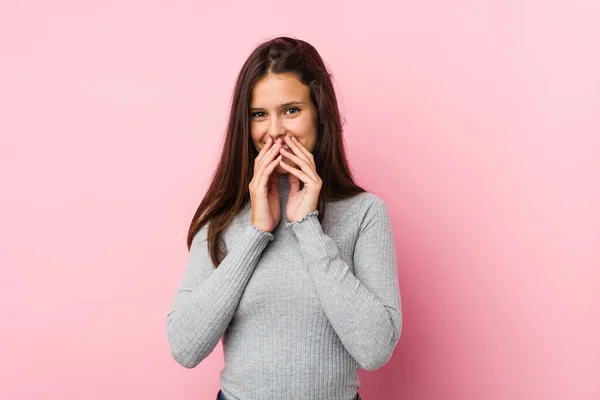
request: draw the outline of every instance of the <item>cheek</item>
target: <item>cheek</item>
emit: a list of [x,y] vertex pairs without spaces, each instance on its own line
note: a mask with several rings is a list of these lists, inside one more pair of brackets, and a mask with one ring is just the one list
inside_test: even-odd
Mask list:
[[311,119],[307,118],[300,120],[299,118],[292,124],[288,125],[288,128],[297,139],[306,147],[310,148],[311,145],[313,145],[316,139],[316,128]]
[[258,152],[261,146],[262,146],[261,141],[261,137],[258,132],[255,125],[252,125],[250,129],[250,140],[251,140],[254,147]]
[[299,118],[293,119],[295,120],[290,121],[289,128],[292,131],[298,134],[302,134],[302,136],[310,135],[310,134],[314,129],[314,124],[311,117],[306,115]]
[[297,136],[300,139],[301,143],[311,151],[315,147],[317,135],[316,130],[316,126],[312,118],[307,118],[298,123],[295,131],[293,131]]

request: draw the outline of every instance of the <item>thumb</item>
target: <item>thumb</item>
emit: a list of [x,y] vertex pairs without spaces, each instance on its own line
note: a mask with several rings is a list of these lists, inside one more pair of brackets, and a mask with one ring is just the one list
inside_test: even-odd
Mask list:
[[278,194],[278,180],[276,179],[269,179],[268,182],[268,192],[273,195]]
[[296,193],[300,190],[300,183],[299,178],[289,173],[288,178],[289,183],[290,187],[290,190],[289,194],[290,196],[295,194]]

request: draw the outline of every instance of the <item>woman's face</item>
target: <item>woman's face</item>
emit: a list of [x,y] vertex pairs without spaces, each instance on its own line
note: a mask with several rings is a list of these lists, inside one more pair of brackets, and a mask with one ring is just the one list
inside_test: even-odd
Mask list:
[[[316,146],[317,134],[317,111],[311,100],[309,87],[305,85],[293,74],[269,74],[256,83],[252,91],[250,110],[250,125],[251,137],[254,147],[259,151],[263,148],[270,136],[274,143],[279,137],[283,140],[285,136],[294,137],[299,140],[302,145],[312,152]],[[279,164],[274,170],[274,174],[288,174]],[[293,167],[300,168],[291,160],[283,156],[284,162]],[[290,147],[289,151],[294,152]]]

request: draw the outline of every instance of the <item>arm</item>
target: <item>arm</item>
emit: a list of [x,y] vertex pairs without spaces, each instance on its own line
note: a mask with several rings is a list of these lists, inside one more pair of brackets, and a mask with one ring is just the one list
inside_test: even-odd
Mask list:
[[325,313],[346,349],[365,371],[379,368],[389,361],[400,336],[402,325],[401,303],[397,275],[397,267],[394,241],[387,209],[383,201],[378,197],[363,198],[364,216],[359,222],[359,232],[354,252],[354,276],[348,265],[343,261],[333,240],[324,233],[317,217],[318,211],[309,212],[303,219],[293,222],[287,222],[298,238],[304,262],[308,268]]
[[245,287],[251,276],[263,250],[274,237],[271,233],[262,231],[246,220],[244,232],[216,269],[212,265],[206,244],[208,224],[196,233],[193,239],[185,272],[166,320],[167,334],[172,356],[178,363],[187,368],[192,368],[196,366],[213,351],[227,327],[233,316]]

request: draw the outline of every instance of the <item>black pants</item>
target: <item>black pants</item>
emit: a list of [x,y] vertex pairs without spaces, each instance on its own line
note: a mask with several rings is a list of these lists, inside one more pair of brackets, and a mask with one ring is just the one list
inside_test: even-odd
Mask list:
[[[358,392],[353,400],[361,400],[360,394]],[[219,390],[218,394],[217,392],[216,400],[220,400],[221,390]]]

